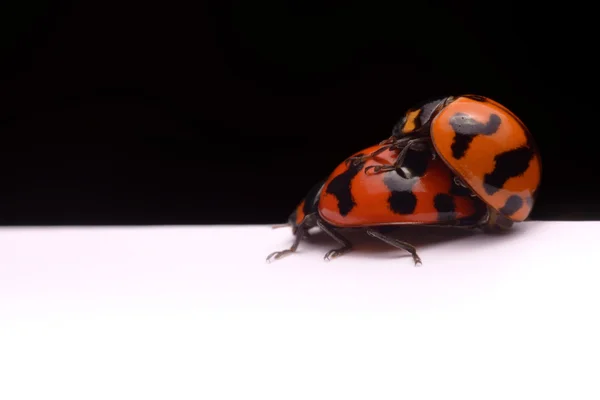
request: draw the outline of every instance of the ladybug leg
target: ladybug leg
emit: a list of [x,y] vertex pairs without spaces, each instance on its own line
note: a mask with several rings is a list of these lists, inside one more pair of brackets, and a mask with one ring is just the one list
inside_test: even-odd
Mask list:
[[296,252],[297,249],[301,241],[305,236],[306,232],[305,231],[304,225],[299,225],[295,233],[295,237],[294,241],[292,245],[289,249],[274,252],[268,255],[266,259],[268,263],[272,262],[273,260],[277,260]]
[[365,168],[364,173],[366,174],[372,169],[375,174],[383,172],[387,172],[396,170],[396,167],[393,165],[387,165],[381,166],[369,166]]
[[415,265],[422,264],[421,260],[416,251],[416,248],[408,243],[389,237],[378,231],[371,229],[366,229],[367,234],[380,240],[394,247],[408,251],[412,255]]
[[393,166],[394,168],[398,168],[402,166],[407,155],[409,150],[421,151],[432,150],[432,157],[435,157],[435,152],[430,144],[431,140],[427,137],[424,138],[417,138],[410,141],[405,146],[401,151],[396,160]]
[[356,165],[367,160],[368,159],[374,157],[383,152],[393,147],[395,145],[388,143],[384,143],[388,145],[382,147],[377,150],[366,155],[358,156],[351,157],[345,160],[346,165],[350,165],[348,164],[353,163]]
[[401,151],[398,156],[396,162],[392,165],[373,165],[369,166],[364,169],[364,173],[366,174],[372,169],[374,173],[387,172],[396,170],[397,166],[401,166],[411,145],[410,141]]
[[339,248],[331,250],[324,256],[325,261],[330,261],[334,258],[336,258],[352,250],[352,245],[350,241],[349,241],[333,228],[328,226],[325,222],[320,219],[317,219],[316,223],[321,230],[327,234],[343,246]]
[[374,173],[378,174],[377,173],[393,171],[402,166],[408,152],[411,148],[411,141],[402,149],[393,165],[373,165],[369,166],[364,169],[364,173],[366,174],[372,169]]
[[[424,151],[429,149],[427,142],[431,139],[427,138],[418,138],[409,140],[402,148],[402,143],[398,142],[392,148],[400,148],[402,149],[393,165],[385,165],[369,166],[364,169],[364,173],[368,173],[372,168],[374,173],[387,172],[397,170],[402,166],[407,155],[410,150],[420,151]],[[435,154],[433,151],[433,157]]]

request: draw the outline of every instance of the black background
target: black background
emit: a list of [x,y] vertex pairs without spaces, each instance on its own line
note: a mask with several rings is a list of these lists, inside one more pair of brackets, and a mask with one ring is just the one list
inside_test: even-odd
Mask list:
[[0,92],[1,171],[0,222],[5,225],[263,223],[282,222],[315,181],[325,176],[348,155],[385,139],[404,111],[414,103],[433,96],[468,93],[485,95],[509,107],[527,124],[538,142],[543,158],[543,184],[531,219],[596,219],[600,214],[597,192],[599,169],[594,141],[599,131],[595,103],[595,58],[590,33],[595,27],[583,20],[586,10],[559,5],[498,2],[309,1],[117,2],[95,0],[76,2],[5,0],[0,4],[0,49],[2,53]]

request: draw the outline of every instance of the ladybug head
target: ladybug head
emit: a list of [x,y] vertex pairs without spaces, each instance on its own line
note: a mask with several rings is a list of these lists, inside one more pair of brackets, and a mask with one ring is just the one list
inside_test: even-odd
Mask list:
[[449,97],[445,97],[429,99],[415,105],[408,110],[401,119],[394,127],[392,131],[392,139],[398,139],[406,135],[418,135],[423,132],[429,133],[427,129],[429,126],[431,121],[440,110],[455,98],[451,96]]

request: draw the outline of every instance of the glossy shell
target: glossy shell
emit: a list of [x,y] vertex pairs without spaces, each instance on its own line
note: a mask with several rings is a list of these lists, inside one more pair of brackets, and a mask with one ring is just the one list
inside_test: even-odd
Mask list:
[[503,106],[489,99],[473,95],[458,97],[440,110],[431,121],[430,134],[436,151],[446,164],[486,203],[513,221],[524,221],[532,210],[536,193],[541,180],[541,161],[537,148],[529,131],[519,118]]
[[[399,154],[388,150],[358,165],[342,162],[327,179],[321,191],[318,206],[319,213],[323,220],[337,227],[351,227],[408,224],[476,225],[486,210],[485,204],[475,197],[471,197],[469,191],[455,183],[453,174],[440,158],[433,160],[430,152],[410,152],[403,167],[406,178],[395,170],[380,173],[364,172],[367,166],[392,165]],[[368,154],[380,148],[379,144],[353,155]]]

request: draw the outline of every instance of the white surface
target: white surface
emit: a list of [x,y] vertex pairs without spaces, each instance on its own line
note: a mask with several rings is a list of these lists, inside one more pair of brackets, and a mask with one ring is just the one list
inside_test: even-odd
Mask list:
[[289,229],[272,230],[268,227],[197,227],[0,229],[0,399],[112,399],[389,399],[600,399],[600,259],[598,255],[600,223],[527,223],[519,225],[510,236],[458,235],[452,230],[413,229],[395,234],[418,245],[423,265],[415,268],[410,257],[368,236],[353,234],[358,250],[328,263],[323,261],[323,254],[337,243],[319,234],[299,247],[299,253],[267,265],[265,258],[270,252],[288,247],[292,239]]

